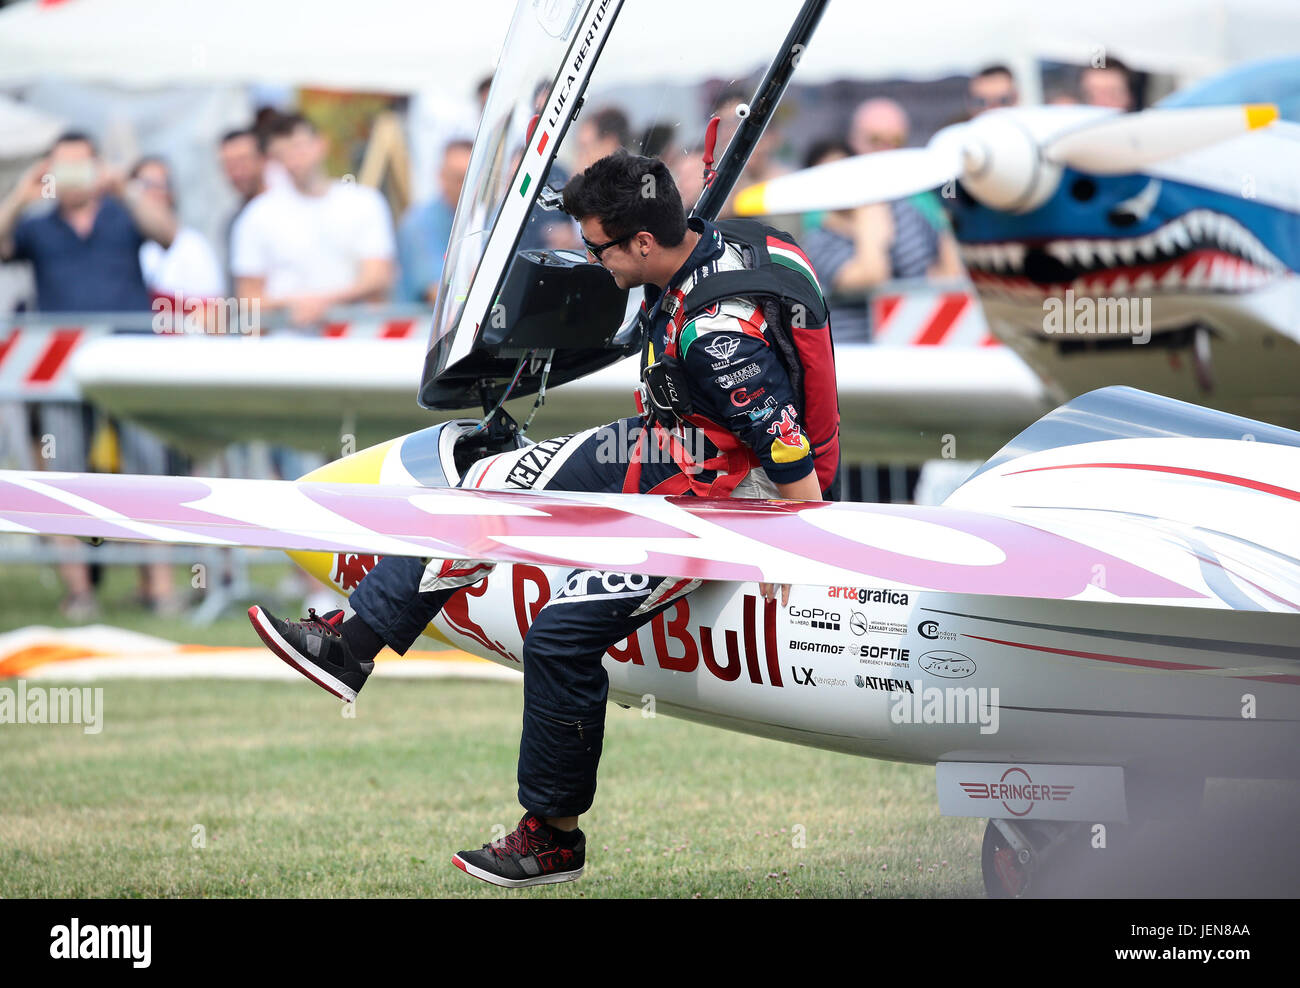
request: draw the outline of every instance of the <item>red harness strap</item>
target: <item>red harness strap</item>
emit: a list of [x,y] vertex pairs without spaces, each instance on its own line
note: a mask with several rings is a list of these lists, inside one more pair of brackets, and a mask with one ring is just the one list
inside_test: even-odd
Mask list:
[[[636,493],[639,489],[644,452],[648,447],[649,433],[653,431],[657,447],[663,451],[666,442],[668,452],[681,471],[658,484],[648,494],[680,494],[689,491],[700,497],[729,497],[751,469],[760,465],[759,458],[732,433],[702,415],[692,414],[681,419],[700,430],[720,450],[718,455],[696,464],[678,437],[656,422],[651,430],[644,430],[633,449],[629,468],[624,481],[624,493]],[[669,289],[664,293],[663,308],[670,314],[665,339],[664,356],[675,358],[678,353],[678,336],[685,322],[684,293],[679,289]],[[697,480],[698,473],[712,470],[717,474],[712,482]],[[763,339],[757,329],[746,328],[745,332]]]
[[[624,480],[623,490],[626,494],[639,492],[642,467],[652,431],[658,449],[667,451],[680,470],[647,492],[653,494],[681,494],[689,492],[702,497],[728,497],[751,470],[760,465],[760,461],[748,447],[732,433],[701,415],[686,416],[683,420],[701,430],[719,450],[718,455],[696,464],[677,436],[656,423],[651,430],[643,430],[631,452],[629,468]],[[717,472],[712,482],[695,479],[699,474],[708,471]]]

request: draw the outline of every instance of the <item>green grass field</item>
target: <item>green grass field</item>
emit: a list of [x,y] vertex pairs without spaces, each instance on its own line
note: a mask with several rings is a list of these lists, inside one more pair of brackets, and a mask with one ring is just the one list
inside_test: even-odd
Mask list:
[[[190,681],[106,681],[102,734],[87,736],[79,725],[0,725],[0,896],[753,896],[965,896],[982,894],[978,857],[983,821],[940,818],[936,810],[932,768],[883,763],[788,745],[611,706],[597,802],[582,824],[589,836],[587,873],[579,882],[522,892],[502,892],[467,877],[449,864],[451,853],[493,839],[517,822],[515,770],[522,702],[518,684],[376,680],[368,685],[353,718],[342,717],[342,705],[309,685]],[[106,568],[98,621],[178,641],[251,646],[258,643],[239,610],[200,630],[177,618],[155,617],[132,602],[136,572],[121,566]],[[59,581],[49,567],[18,565],[0,573],[0,632],[38,623],[61,626]],[[256,566],[255,581],[273,587],[293,569],[289,563]],[[188,589],[188,573],[177,567],[177,586]]]
[[514,772],[523,693],[516,684],[379,680],[368,685],[352,719],[320,691],[303,685],[196,681],[104,682],[102,734],[86,735],[78,725],[0,725],[0,894],[7,897],[404,896],[816,897],[970,896],[982,894],[977,856],[983,821],[938,817],[931,768],[884,763],[786,745],[611,706],[597,804],[582,820],[589,839],[587,873],[578,883],[507,893],[466,877],[448,863],[451,853],[492,839],[518,822]]
[[[103,567],[103,580],[97,591],[100,615],[89,622],[69,622],[58,612],[64,589],[53,566],[13,564],[0,568],[0,634],[35,624],[66,628],[69,624],[102,623],[175,641],[225,646],[258,644],[242,608],[232,606],[214,624],[198,629],[184,617],[165,617],[154,615],[133,599],[139,584],[138,570],[131,566],[119,565]],[[301,572],[286,559],[278,554],[259,553],[254,558],[258,560],[250,569],[250,578],[258,587],[273,588],[283,585],[289,575]],[[196,604],[201,599],[200,592],[191,587],[191,572],[179,564],[173,570],[175,591],[184,599]],[[297,611],[296,598],[287,609]],[[22,544],[14,537],[13,545]]]

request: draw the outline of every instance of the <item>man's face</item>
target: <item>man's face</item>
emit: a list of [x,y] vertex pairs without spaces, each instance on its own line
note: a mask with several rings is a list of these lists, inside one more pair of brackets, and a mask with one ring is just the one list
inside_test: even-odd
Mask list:
[[1084,103],[1088,105],[1114,108],[1126,111],[1132,108],[1132,95],[1126,73],[1117,68],[1089,68],[1083,72],[1080,82],[1080,91]]
[[856,155],[900,148],[906,144],[908,132],[908,120],[904,113],[893,105],[881,101],[866,105],[855,113],[850,132],[849,143]]
[[[632,238],[602,251],[598,261],[611,273],[619,289],[628,289],[644,285],[647,281],[645,274],[646,258],[642,257],[636,238]],[[598,246],[606,243],[613,238],[604,228],[598,219],[593,216],[579,221],[583,238],[590,243]],[[588,258],[593,259],[589,251]]]
[[141,186],[143,195],[159,206],[169,209],[172,205],[168,188],[168,174],[165,166],[158,162],[150,161],[140,167],[136,175],[136,180]]
[[53,177],[55,195],[60,204],[69,208],[77,208],[89,202],[94,196],[94,188],[99,176],[99,162],[91,145],[81,141],[68,141],[58,144],[52,151],[49,158],[49,171]]
[[720,121],[718,128],[715,147],[717,157],[725,149],[738,129],[742,119],[737,115],[736,110],[742,103],[738,100],[730,100],[715,109],[715,115],[719,117]]
[[1019,101],[1017,89],[1012,78],[1000,72],[986,76],[972,79],[968,91],[968,106],[973,116],[994,108],[1017,105]]
[[268,147],[269,155],[284,167],[295,184],[301,188],[307,186],[319,169],[325,158],[326,148],[324,139],[306,126],[299,126],[288,135],[274,138]]
[[221,166],[228,181],[238,194],[245,199],[249,199],[261,192],[265,159],[258,148],[256,139],[251,135],[244,135],[230,140],[221,145],[219,153]]
[[453,207],[458,203],[469,165],[471,149],[458,146],[447,150],[444,158],[439,177],[444,200],[447,204]]
[[688,204],[696,202],[704,190],[703,161],[702,151],[694,150],[682,152],[674,158],[670,166],[671,173],[683,202]]
[[584,171],[592,164],[618,150],[620,145],[613,136],[601,136],[592,122],[585,122],[579,126],[577,138],[577,159],[576,166],[578,171]]

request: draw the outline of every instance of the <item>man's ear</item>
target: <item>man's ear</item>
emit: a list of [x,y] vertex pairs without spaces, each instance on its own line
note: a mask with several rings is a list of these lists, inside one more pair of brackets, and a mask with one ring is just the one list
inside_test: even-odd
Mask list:
[[645,257],[656,246],[657,242],[653,234],[646,231],[640,231],[634,238],[633,243],[640,256]]

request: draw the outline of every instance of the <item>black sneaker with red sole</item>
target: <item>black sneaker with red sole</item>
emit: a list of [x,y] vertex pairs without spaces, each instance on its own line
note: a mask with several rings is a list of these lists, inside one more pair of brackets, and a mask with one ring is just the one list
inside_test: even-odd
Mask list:
[[483,845],[481,849],[461,851],[453,856],[452,863],[467,874],[500,887],[517,888],[575,880],[582,876],[585,860],[585,836],[578,830],[571,845],[559,843],[550,827],[536,815],[527,812],[521,820],[516,830],[500,840]]
[[307,619],[293,622],[281,620],[259,605],[253,605],[247,613],[255,630],[269,649],[290,666],[327,691],[348,702],[353,702],[375,666],[373,661],[362,661],[353,656],[340,631],[343,620],[343,610],[334,610],[321,617],[311,608]]

